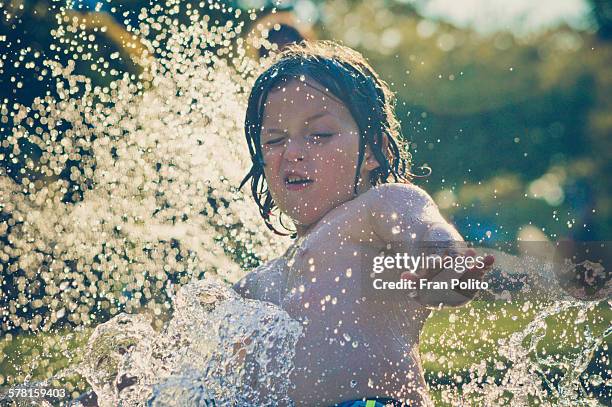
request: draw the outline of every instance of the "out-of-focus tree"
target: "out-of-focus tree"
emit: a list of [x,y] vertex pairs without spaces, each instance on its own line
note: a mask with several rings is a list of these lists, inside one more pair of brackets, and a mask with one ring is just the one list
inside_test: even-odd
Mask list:
[[598,26],[598,34],[601,39],[608,40],[612,40],[612,2],[609,0],[590,0],[592,7],[592,14]]
[[341,40],[362,52],[398,94],[397,110],[404,134],[410,141],[416,165],[426,163],[434,170],[431,176],[419,182],[437,198],[464,235],[472,239],[490,235],[494,238],[514,240],[523,225],[535,225],[551,238],[606,239],[612,231],[608,225],[611,214],[609,179],[600,175],[608,172],[610,133],[612,127],[609,64],[612,47],[587,31],[579,31],[565,25],[521,38],[508,31],[484,35],[443,22],[424,18],[404,4],[387,2],[383,0],[355,1],[338,0],[324,4],[326,36]]

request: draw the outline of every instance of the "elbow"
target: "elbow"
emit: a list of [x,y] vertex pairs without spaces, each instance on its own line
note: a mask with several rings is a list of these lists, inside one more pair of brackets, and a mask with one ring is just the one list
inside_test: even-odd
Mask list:
[[242,297],[247,298],[249,291],[247,287],[247,285],[246,278],[244,278],[232,285],[233,290]]

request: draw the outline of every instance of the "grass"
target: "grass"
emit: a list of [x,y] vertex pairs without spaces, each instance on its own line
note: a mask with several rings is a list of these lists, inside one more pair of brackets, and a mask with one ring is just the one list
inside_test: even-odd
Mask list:
[[[534,319],[540,307],[524,302],[511,303],[501,302],[475,302],[463,308],[439,310],[427,322],[421,336],[420,351],[427,380],[431,387],[436,405],[448,405],[441,401],[441,389],[461,388],[457,383],[465,383],[471,380],[472,366],[485,362],[485,374],[499,385],[512,363],[498,354],[499,344],[510,338],[514,333],[524,331]],[[528,356],[531,361],[553,355],[553,361],[560,366],[541,365],[541,377],[549,382],[549,388],[542,392],[552,398],[556,395],[554,388],[566,373],[574,374],[572,363],[588,348],[584,332],[589,332],[594,337],[602,337],[611,326],[612,312],[608,304],[602,303],[579,316],[580,309],[572,308],[546,318],[545,330],[525,337],[522,343],[528,350],[534,335],[543,334]],[[609,335],[593,354],[589,355],[590,362],[586,370],[589,375],[594,374],[610,378],[610,361],[607,355],[611,340]],[[603,403],[610,403],[610,389],[602,385],[590,386],[587,380],[581,380],[586,389]],[[558,368],[566,362],[565,368]],[[510,400],[506,405],[513,405]]]
[[[428,320],[421,335],[421,354],[433,353],[437,359],[424,361],[424,369],[431,371],[457,371],[465,369],[483,359],[495,355],[499,341],[510,337],[513,333],[524,330],[533,319],[538,309],[537,307],[502,302],[475,302],[461,309],[446,309],[438,311]],[[569,354],[581,347],[580,343],[584,340],[583,332],[587,325],[595,336],[601,335],[609,327],[612,320],[612,310],[601,304],[587,314],[583,322],[575,324],[578,310],[574,309],[566,311],[548,318],[546,334],[537,347],[540,352],[545,349],[547,353]],[[450,365],[444,362],[445,358],[452,361]]]
[[14,336],[7,335],[0,342],[0,385],[6,388],[22,383],[27,379],[30,382],[39,382],[49,380],[61,372],[65,373],[63,381],[55,380],[49,383],[50,386],[66,388],[75,397],[87,388],[87,383],[79,374],[69,369],[81,360],[83,351],[92,329],[78,331],[74,330],[49,333],[25,334]]

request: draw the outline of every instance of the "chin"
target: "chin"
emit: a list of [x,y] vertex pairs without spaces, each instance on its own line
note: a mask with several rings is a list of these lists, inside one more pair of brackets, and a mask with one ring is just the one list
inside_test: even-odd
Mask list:
[[296,225],[304,226],[307,227],[312,225],[316,223],[321,219],[321,215],[306,215],[302,214],[298,215],[294,215],[290,214],[289,216]]
[[316,223],[321,219],[325,212],[319,211],[314,211],[310,210],[306,211],[296,210],[291,210],[289,211],[284,211],[291,219],[296,225],[298,225],[307,227]]

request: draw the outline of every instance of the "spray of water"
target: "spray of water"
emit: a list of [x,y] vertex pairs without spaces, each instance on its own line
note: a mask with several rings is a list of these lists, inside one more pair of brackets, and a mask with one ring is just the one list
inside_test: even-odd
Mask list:
[[123,314],[96,328],[89,340],[85,362],[79,366],[79,371],[92,386],[103,405],[139,406],[147,402],[161,406],[199,405],[195,401],[214,400],[219,405],[286,405],[290,402],[287,395],[290,385],[288,378],[293,368],[292,363],[296,342],[301,332],[301,326],[284,312],[271,304],[240,299],[236,293],[217,283],[202,280],[182,286],[173,302],[174,315],[167,327],[160,333],[155,332],[148,321],[141,316]]
[[[459,378],[460,386],[447,386],[442,391],[442,400],[453,405],[461,405],[474,402],[478,405],[494,405],[596,406],[603,405],[592,396],[594,387],[610,386],[609,371],[592,372],[589,366],[592,362],[607,364],[607,356],[593,357],[598,350],[608,348],[609,337],[612,333],[609,296],[602,299],[580,300],[571,295],[576,292],[564,289],[560,275],[574,275],[577,264],[555,261],[549,249],[548,256],[541,254],[537,257],[527,254],[516,256],[488,249],[496,256],[497,270],[488,279],[492,287],[484,296],[490,305],[481,316],[494,323],[499,323],[505,312],[488,312],[498,307],[517,308],[517,314],[527,315],[525,326],[502,338],[486,337],[491,332],[483,329],[485,336],[476,340],[481,340],[484,345],[495,345],[487,357],[469,367],[466,378]],[[451,314],[452,324],[456,325],[467,322]],[[446,345],[456,344],[456,337],[449,335]],[[510,318],[515,321],[519,318],[516,314]],[[609,293],[609,281],[604,290]],[[603,323],[595,323],[601,317]]]
[[[262,228],[255,208],[236,188],[247,169],[248,155],[241,130],[246,96],[255,63],[247,57],[242,40],[237,37],[242,27],[239,10],[224,9],[228,21],[224,26],[192,8],[183,9],[190,24],[179,24],[179,4],[141,11],[139,28],[130,28],[140,52],[131,57],[143,68],[138,75],[125,73],[105,87],[93,86],[90,78],[74,73],[75,64],[92,59],[84,18],[64,7],[57,17],[56,52],[75,56],[64,65],[51,58],[42,61],[43,70],[55,87],[55,96],[37,97],[32,105],[2,106],[3,117],[12,124],[11,133],[2,144],[9,149],[6,160],[26,159],[21,174],[2,174],[0,181],[0,205],[4,219],[1,257],[17,293],[6,302],[3,329],[49,329],[60,320],[86,325],[99,310],[108,315],[145,306],[158,316],[168,309],[166,291],[206,274],[234,282],[242,272],[239,266],[250,266],[274,253],[281,243]],[[97,63],[98,73],[105,73],[104,63]]]

